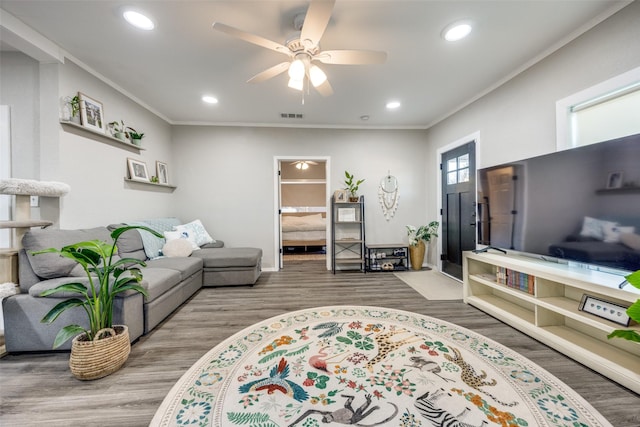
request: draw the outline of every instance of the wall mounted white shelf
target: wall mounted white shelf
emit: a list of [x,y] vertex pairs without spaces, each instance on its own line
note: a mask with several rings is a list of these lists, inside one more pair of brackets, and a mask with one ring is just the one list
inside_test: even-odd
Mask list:
[[156,187],[154,188],[167,189],[173,191],[178,187],[173,185],[156,183],[130,179],[125,177],[123,181],[130,183],[139,184],[143,186]]
[[144,148],[119,139],[105,133],[98,132],[88,128],[84,127],[81,125],[70,121],[60,120],[60,122],[65,130],[78,135],[90,138],[97,141],[106,143],[113,146],[135,152],[139,152],[145,150]]
[[[640,325],[634,324],[627,327],[580,310],[580,301],[585,294],[624,306],[629,306],[640,297],[638,290],[630,285],[620,290],[618,286],[624,278],[601,272],[514,255],[464,252],[464,279],[463,294],[464,302],[472,305],[602,374],[635,392],[640,394],[640,344],[618,338],[607,339],[607,335],[616,329],[633,329],[640,332]],[[522,290],[498,282],[506,268],[513,277],[531,277],[530,287]]]

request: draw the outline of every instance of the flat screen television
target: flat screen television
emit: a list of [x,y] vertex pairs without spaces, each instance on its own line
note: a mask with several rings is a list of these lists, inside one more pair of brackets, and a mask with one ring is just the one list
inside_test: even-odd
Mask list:
[[485,168],[478,169],[478,212],[477,231],[479,244],[507,250],[512,250],[556,262],[576,262],[590,266],[604,267],[620,273],[640,270],[640,134],[630,136]]

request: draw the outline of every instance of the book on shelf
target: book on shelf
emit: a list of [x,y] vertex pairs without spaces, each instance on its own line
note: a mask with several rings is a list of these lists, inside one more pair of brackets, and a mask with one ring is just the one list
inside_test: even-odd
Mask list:
[[505,267],[496,266],[496,283],[531,294],[532,296],[535,292],[535,276],[509,269]]

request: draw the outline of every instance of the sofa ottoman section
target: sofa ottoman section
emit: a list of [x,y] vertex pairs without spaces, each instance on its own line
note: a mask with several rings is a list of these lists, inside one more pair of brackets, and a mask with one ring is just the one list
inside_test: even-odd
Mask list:
[[206,248],[200,250],[194,251],[191,256],[203,259],[203,286],[207,287],[218,286],[247,285],[254,285],[261,273],[261,268],[262,250],[258,248]]

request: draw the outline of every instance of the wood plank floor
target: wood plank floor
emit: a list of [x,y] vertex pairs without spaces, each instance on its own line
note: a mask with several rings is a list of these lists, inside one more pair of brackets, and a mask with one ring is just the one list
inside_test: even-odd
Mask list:
[[68,353],[23,354],[6,356],[0,360],[0,426],[30,426],[35,425],[58,426],[147,426],[161,402],[172,386],[188,368],[206,352],[227,337],[261,320],[284,313],[305,308],[334,305],[363,305],[387,307],[415,312],[449,321],[475,331],[513,349],[548,370],[579,393],[616,427],[640,427],[640,396],[624,388],[476,309],[459,301],[429,301],[391,274],[342,273],[334,275],[324,270],[324,261],[289,263],[282,272],[264,272],[254,287],[204,288],[153,331],[134,344],[128,361],[122,369],[108,377],[96,381],[84,382],[74,379],[68,369]]

